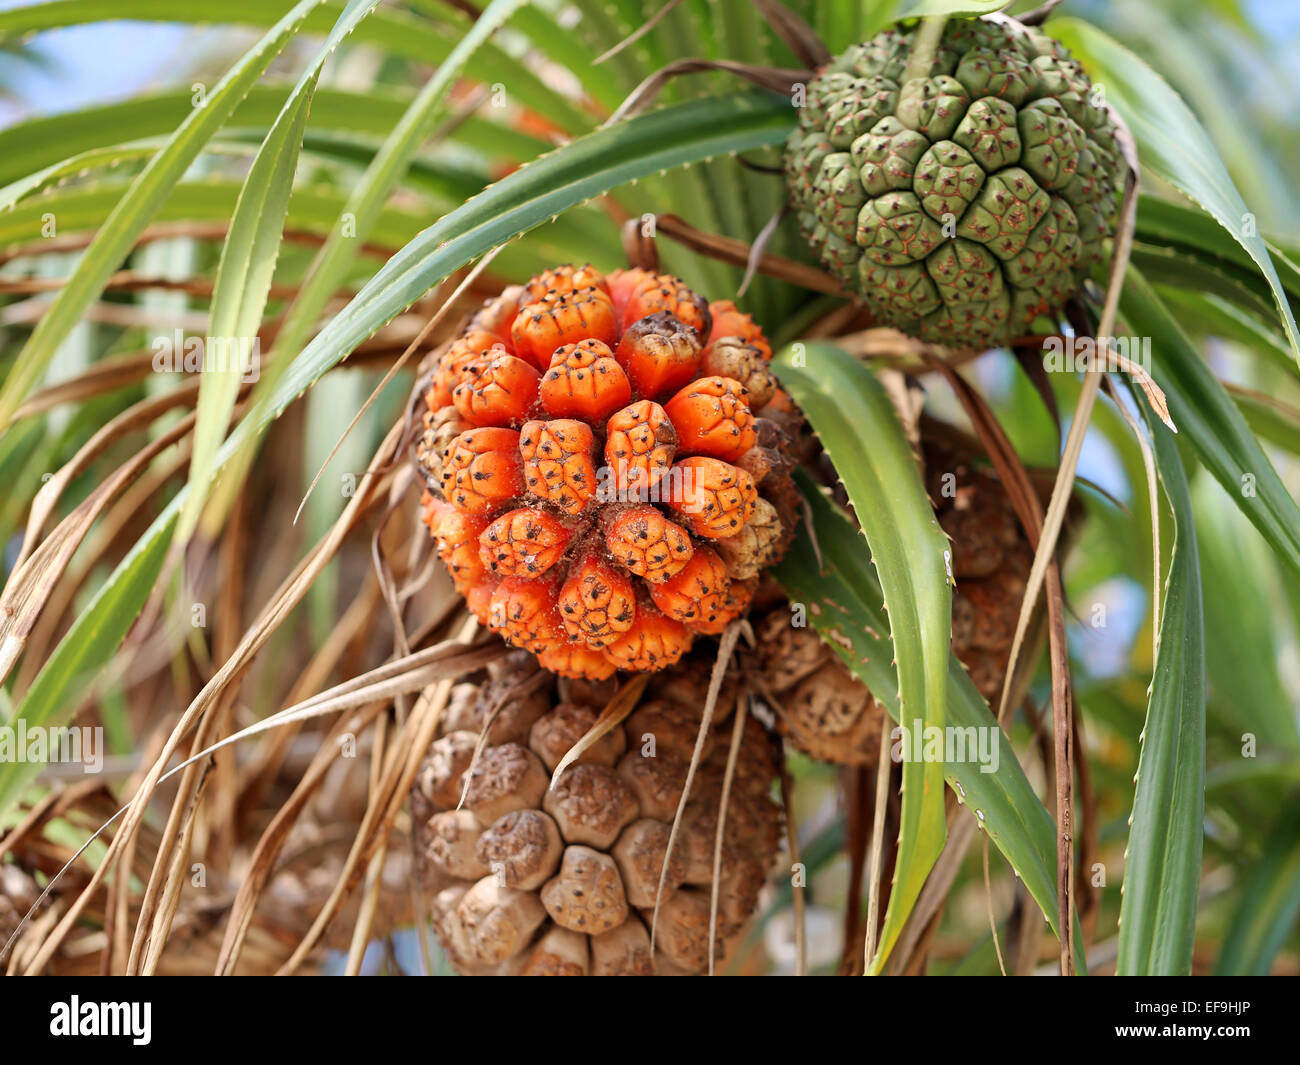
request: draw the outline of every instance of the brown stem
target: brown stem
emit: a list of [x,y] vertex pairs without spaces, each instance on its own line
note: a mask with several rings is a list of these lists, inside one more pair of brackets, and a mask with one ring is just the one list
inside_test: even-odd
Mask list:
[[[752,247],[746,242],[699,230],[672,213],[657,216],[657,232],[696,252],[744,269],[749,263]],[[848,296],[846,292],[836,280],[818,269],[799,262],[764,252],[755,265],[757,270],[769,276],[816,291],[835,296]]]
[[660,270],[660,261],[655,236],[656,230],[654,226],[647,228],[643,217],[635,216],[627,219],[621,226],[621,240],[629,268],[638,268],[657,274]]

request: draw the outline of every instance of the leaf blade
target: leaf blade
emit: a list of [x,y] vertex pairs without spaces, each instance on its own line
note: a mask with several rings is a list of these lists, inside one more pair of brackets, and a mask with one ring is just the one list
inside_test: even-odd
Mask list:
[[[817,549],[805,528],[799,528],[794,544],[773,572],[791,600],[822,606],[820,611],[809,610],[810,620],[852,673],[859,677],[898,721],[897,678],[891,664],[892,650],[885,636],[886,621],[878,606],[882,594],[870,565],[861,558],[860,540],[850,521],[802,471],[795,474],[808,505],[818,544],[828,564],[823,570],[817,566]],[[1022,881],[1055,932],[1059,927],[1057,913],[1055,824],[1012,753],[999,759],[997,770],[986,774],[973,760],[946,764],[945,777]],[[998,728],[988,707],[955,655],[948,655],[947,721],[956,728]],[[998,730],[999,751],[1011,753],[1010,741]],[[1078,934],[1077,958],[1083,959],[1082,934]]]
[[1174,539],[1160,626],[1160,637],[1143,731],[1123,882],[1116,970],[1118,975],[1188,975],[1191,970],[1203,843],[1206,707],[1203,607],[1200,570],[1190,491],[1172,433],[1155,416],[1148,416],[1157,469],[1173,511]]
[[[271,286],[311,102],[326,59],[375,7],[379,0],[352,0],[297,84],[256,155],[243,186],[221,252],[211,304],[189,471],[190,493],[180,517],[178,536],[187,541],[195,528],[213,473],[211,466],[237,400],[241,380],[254,370],[250,341],[256,341]],[[218,366],[216,344],[224,357]],[[239,355],[230,359],[232,346]]]
[[90,244],[67,284],[63,287],[19,353],[0,393],[0,432],[8,427],[21,401],[42,376],[58,346],[79,321],[83,312],[96,297],[155,213],[167,191],[176,185],[202,148],[225,122],[237,103],[286,45],[318,0],[302,0],[228,71],[204,102],[192,112],[132,184]]
[[1095,84],[1103,84],[1108,98],[1124,118],[1136,141],[1141,163],[1176,187],[1209,213],[1247,253],[1269,285],[1294,356],[1300,361],[1300,332],[1266,241],[1251,226],[1252,216],[1203,127],[1175,90],[1139,57],[1097,27],[1074,17],[1052,19],[1050,30],[1089,71]]
[[[771,363],[779,379],[803,410],[840,473],[866,539],[884,597],[898,671],[901,713],[908,732],[943,727],[951,626],[950,548],[929,502],[912,451],[885,390],[864,364],[832,344],[808,343],[783,350]],[[894,884],[871,971],[880,972],[943,846],[946,834],[941,763],[907,757],[904,743],[902,812]]]
[[1172,418],[1201,461],[1289,567],[1300,575],[1300,510],[1230,396],[1214,376],[1171,314],[1137,270],[1130,269],[1121,300],[1121,311],[1130,328],[1152,340],[1152,375],[1165,393]]

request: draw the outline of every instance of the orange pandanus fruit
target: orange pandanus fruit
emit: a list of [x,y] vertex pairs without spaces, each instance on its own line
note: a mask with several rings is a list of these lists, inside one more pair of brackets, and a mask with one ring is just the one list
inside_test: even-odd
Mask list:
[[758,574],[780,558],[791,537],[795,512],[788,438],[781,424],[791,406],[767,369],[772,350],[758,326],[728,300],[711,304],[675,277],[634,269],[603,275],[589,266],[565,266],[541,274],[487,303],[421,377],[425,424],[415,454],[425,481],[425,519],[454,582],[479,620],[559,674],[596,680],[622,670],[659,670],[679,660],[698,634],[716,634],[746,610]]

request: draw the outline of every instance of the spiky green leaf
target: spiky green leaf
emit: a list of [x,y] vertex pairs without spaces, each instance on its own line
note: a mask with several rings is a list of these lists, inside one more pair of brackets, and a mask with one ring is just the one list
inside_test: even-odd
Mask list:
[[1134,136],[1142,164],[1180,190],[1211,216],[1245,252],[1268,283],[1294,356],[1300,360],[1300,334],[1275,263],[1252,215],[1198,119],[1168,83],[1138,56],[1097,27],[1076,18],[1052,18],[1048,28],[1088,70],[1095,85],[1103,86],[1107,101],[1119,111]]
[[1124,873],[1116,969],[1119,975],[1188,975],[1191,968],[1203,844],[1206,705],[1204,629],[1201,577],[1190,492],[1172,432],[1153,416],[1148,416],[1157,470],[1173,513],[1175,537],[1162,608],[1159,643],[1142,740]]
[[[812,480],[800,472],[798,479],[809,509],[817,545],[802,526],[793,545],[774,573],[792,602],[807,604],[809,620],[852,673],[862,680],[895,720],[899,722],[898,686],[886,618],[880,607],[882,592],[870,562],[864,557],[861,538],[848,517],[830,502]],[[1055,873],[1056,861],[1055,824],[1020,766],[1008,737],[1002,732],[960,661],[948,655],[946,723],[955,728],[980,730],[997,738],[998,765],[987,773],[977,760],[956,761],[943,767],[947,781],[1022,881],[1055,932],[1059,929]],[[1081,969],[1084,955],[1080,933],[1076,953]]]
[[191,492],[180,518],[178,533],[183,541],[191,536],[213,475],[212,464],[238,396],[241,380],[258,369],[259,353],[254,351],[278,256],[308,115],[314,92],[326,59],[373,9],[379,0],[352,0],[297,84],[254,159],[242,189],[220,257],[211,305],[190,466]]
[[[771,363],[782,384],[801,407],[840,474],[866,542],[859,550],[868,548],[882,588],[898,676],[900,721],[909,736],[944,726],[951,623],[951,558],[949,541],[937,521],[907,439],[889,397],[873,373],[863,363],[831,343],[797,344],[783,350]],[[908,757],[909,745],[904,744],[902,810],[894,882],[872,972],[880,972],[946,839],[941,763]]]
[[1121,312],[1130,329],[1139,336],[1151,337],[1151,374],[1165,393],[1171,415],[1180,435],[1194,448],[1201,463],[1214,475],[1237,506],[1255,525],[1281,559],[1300,575],[1300,510],[1234,403],[1170,313],[1138,272],[1130,269],[1121,301]]
[[295,31],[320,0],[302,0],[238,61],[172,135],[167,144],[134,181],[88,247],[75,270],[18,355],[14,366],[0,392],[0,431],[7,427],[23,398],[41,378],[60,343],[66,337],[124,259],[167,196],[202,149],[227,120],[237,103],[291,40]]

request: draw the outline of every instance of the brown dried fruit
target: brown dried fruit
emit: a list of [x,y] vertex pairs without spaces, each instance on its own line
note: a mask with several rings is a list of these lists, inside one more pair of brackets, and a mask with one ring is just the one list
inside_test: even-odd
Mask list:
[[[650,974],[653,970],[648,931],[672,820],[684,786],[686,763],[696,738],[712,658],[705,654],[653,677],[641,704],[562,775],[554,790],[547,790],[548,772],[593,725],[617,688],[611,683],[563,682],[565,699],[559,699],[554,678],[537,675],[532,661],[520,652],[491,666],[492,678],[476,692],[466,684],[454,688],[439,737],[418,774],[412,796],[418,877],[431,901],[431,925],[455,968],[467,974],[581,975]],[[719,960],[737,945],[780,848],[781,812],[769,793],[779,768],[779,748],[755,718],[745,721],[724,827],[725,871],[719,887]],[[725,685],[662,889],[665,906],[681,894],[702,896],[706,911],[712,886],[712,850],[737,698],[734,683]],[[690,899],[667,907],[669,923],[659,931],[671,941],[657,954],[658,972],[700,971],[708,965],[706,952],[689,946],[691,918],[699,904]],[[472,772],[468,805],[456,813],[457,781],[477,734],[497,706],[502,743],[489,743]],[[432,762],[457,770],[434,772]]]

